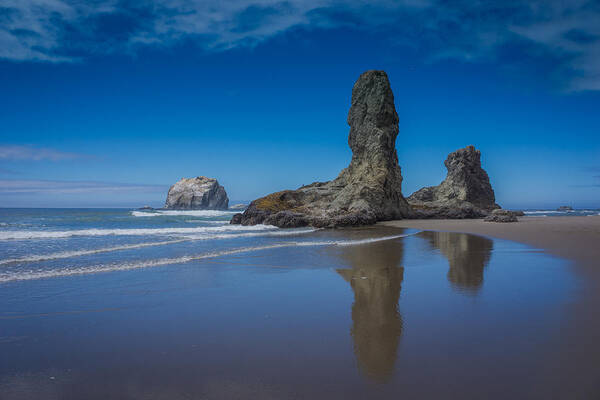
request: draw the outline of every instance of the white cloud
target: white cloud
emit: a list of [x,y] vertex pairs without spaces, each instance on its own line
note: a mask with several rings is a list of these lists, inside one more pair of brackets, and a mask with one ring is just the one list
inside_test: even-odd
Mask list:
[[221,50],[239,46],[253,45],[295,27],[306,27],[327,29],[349,24],[358,29],[382,29],[389,34],[390,42],[409,44],[422,50],[430,59],[459,58],[468,61],[493,60],[502,45],[523,41],[540,49],[539,53],[549,55],[561,75],[559,79],[572,90],[600,90],[600,7],[595,0],[522,0],[495,2],[464,0],[449,2],[438,0],[286,0],[154,0],[140,1],[98,0],[85,2],[73,0],[4,0],[0,13],[0,58],[19,61],[34,60],[57,62],[82,59],[88,55],[118,52],[134,52],[140,46],[169,46],[183,39],[195,39],[204,49]]
[[0,144],[0,160],[31,160],[35,161],[48,160],[54,161],[67,160],[88,157],[81,154],[65,152],[47,148],[39,148],[27,146],[13,145],[7,145],[1,146]]
[[135,193],[165,193],[168,189],[169,185],[135,184],[119,183],[88,181],[65,181],[43,180],[0,180],[0,194],[5,195],[28,194],[32,193],[41,194],[112,194],[117,193],[120,195]]

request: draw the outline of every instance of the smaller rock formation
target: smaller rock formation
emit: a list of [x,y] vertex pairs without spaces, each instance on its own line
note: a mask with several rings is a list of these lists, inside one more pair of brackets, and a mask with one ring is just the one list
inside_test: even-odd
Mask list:
[[495,202],[495,195],[486,172],[482,167],[480,158],[481,153],[472,146],[469,146],[451,153],[444,163],[448,171],[445,180],[438,186],[423,188],[414,193],[407,199],[413,210],[413,218],[440,218],[444,219],[479,218],[486,216],[494,209],[501,208]]
[[505,223],[514,222],[518,222],[517,216],[525,215],[522,211],[513,211],[500,209],[496,209],[491,212],[487,217],[485,217],[484,221],[489,222],[496,222]]
[[225,188],[220,185],[216,179],[202,176],[192,178],[183,178],[172,186],[169,190],[164,208],[167,209],[227,209],[229,202]]
[[140,210],[154,210],[154,208],[148,205],[145,205],[143,206],[137,209]]

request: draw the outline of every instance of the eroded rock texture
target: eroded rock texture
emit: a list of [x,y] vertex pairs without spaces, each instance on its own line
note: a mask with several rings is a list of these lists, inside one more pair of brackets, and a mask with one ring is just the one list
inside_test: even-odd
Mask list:
[[164,208],[169,209],[227,209],[229,201],[224,187],[220,185],[216,179],[202,176],[192,178],[183,178],[172,186],[169,190]]
[[384,71],[367,71],[361,75],[353,87],[351,106],[348,116],[350,131],[348,141],[353,154],[350,165],[340,173],[336,179],[328,182],[318,182],[293,190],[287,190],[271,194],[253,201],[243,214],[234,216],[231,222],[249,225],[264,223],[282,227],[296,227],[310,225],[318,227],[352,226],[371,224],[381,220],[401,219],[409,215],[409,206],[401,192],[402,178],[395,147],[395,142],[398,132],[398,117],[394,104],[394,98],[387,75]]
[[413,217],[418,218],[480,218],[488,215],[491,211],[501,207],[495,203],[495,195],[486,172],[481,165],[481,153],[472,146],[469,146],[449,154],[444,164],[448,170],[446,179],[438,186],[422,188],[407,198],[413,210]]

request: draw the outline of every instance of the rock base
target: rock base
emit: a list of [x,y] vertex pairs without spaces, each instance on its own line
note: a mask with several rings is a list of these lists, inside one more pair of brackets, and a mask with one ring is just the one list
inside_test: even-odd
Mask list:
[[524,215],[522,211],[512,211],[500,209],[496,209],[489,215],[483,220],[486,222],[492,222],[505,223],[518,222],[517,216]]

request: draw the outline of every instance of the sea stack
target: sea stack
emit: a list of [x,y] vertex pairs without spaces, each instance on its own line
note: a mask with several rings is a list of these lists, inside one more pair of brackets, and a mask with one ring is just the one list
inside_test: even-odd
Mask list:
[[228,209],[229,200],[224,187],[220,185],[216,179],[202,176],[192,178],[183,178],[172,186],[169,190],[164,208],[167,209],[178,209],[182,210],[193,209]]
[[401,219],[409,215],[409,206],[401,191],[402,178],[395,147],[395,141],[398,134],[398,117],[394,104],[394,98],[387,75],[384,71],[372,71],[363,72],[353,87],[351,105],[347,121],[350,127],[348,143],[352,151],[352,159],[349,166],[340,173],[333,181],[313,183],[295,190],[287,190],[271,194],[253,201],[244,213],[234,216],[231,223],[240,223],[244,225],[269,224],[281,227],[294,227],[310,225],[317,227],[353,226],[371,224],[381,220]]
[[413,218],[441,218],[445,219],[478,218],[487,216],[493,210],[501,207],[495,203],[495,196],[488,175],[481,165],[481,153],[472,145],[449,154],[444,163],[448,171],[445,180],[438,186],[422,188],[407,198],[413,210]]

